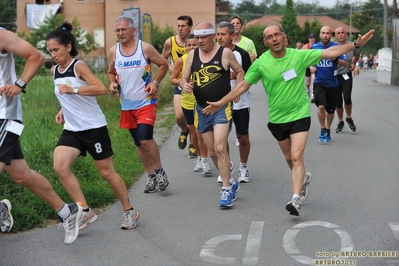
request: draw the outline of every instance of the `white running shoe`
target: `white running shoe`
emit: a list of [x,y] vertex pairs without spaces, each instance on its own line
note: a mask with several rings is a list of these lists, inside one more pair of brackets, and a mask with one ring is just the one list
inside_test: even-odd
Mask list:
[[121,229],[129,230],[130,229],[134,229],[137,225],[137,221],[140,217],[140,216],[139,212],[135,211],[135,209],[131,210],[129,210],[124,213],[122,217],[123,223],[122,221]]
[[202,158],[199,156],[198,155],[196,162],[196,166],[194,168],[194,172],[202,172],[204,167],[203,165]]
[[304,176],[304,181],[301,194],[301,201],[303,202],[307,199],[308,195],[308,191],[307,187],[310,183],[312,180],[312,174],[310,172],[306,172]]
[[[234,165],[232,161],[230,161],[230,170],[231,176],[232,176],[235,170],[235,169]],[[217,179],[217,183],[222,184],[222,177],[219,175]]]
[[80,218],[79,225],[79,230],[81,230],[85,228],[88,225],[96,221],[98,217],[96,213],[95,213],[90,207],[88,212],[84,211],[82,213],[81,220]]
[[212,175],[212,170],[209,165],[208,159],[206,158],[202,158],[203,171],[203,175],[206,176]]
[[232,161],[230,161],[230,171],[231,177],[235,171],[235,169],[234,165]]
[[9,200],[7,199],[3,199],[0,203],[2,206],[2,210],[0,213],[0,222],[1,220],[0,226],[0,230],[2,233],[6,233],[10,231],[12,229],[13,223],[13,218],[11,212],[12,206]]
[[290,215],[299,216],[299,210],[300,212],[302,202],[300,197],[295,197],[286,205],[286,209],[289,213]]
[[239,170],[239,175],[238,182],[243,183],[248,183],[250,181],[249,178],[249,171],[248,167],[240,167]]
[[70,208],[70,213],[68,217],[64,218],[60,218],[60,223],[58,228],[62,225],[65,231],[65,237],[64,242],[67,244],[71,244],[75,241],[78,236],[79,232],[79,222],[81,218],[83,210],[83,209],[80,202],[78,203],[74,203],[68,204],[69,210]]

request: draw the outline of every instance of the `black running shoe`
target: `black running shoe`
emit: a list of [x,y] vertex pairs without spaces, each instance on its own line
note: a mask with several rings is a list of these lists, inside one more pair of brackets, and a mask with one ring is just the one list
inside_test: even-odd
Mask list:
[[185,131],[187,132],[181,132],[178,140],[178,145],[179,149],[184,149],[187,145],[187,137],[189,133],[189,130]]
[[193,145],[194,144],[190,144],[188,149],[189,153],[188,154],[188,158],[194,158],[198,157],[196,150]]
[[354,123],[352,118],[346,118],[346,121],[348,125],[350,131],[354,133],[355,131],[356,133],[356,127]]
[[344,122],[342,121],[340,122],[339,122],[335,131],[337,133],[341,133],[344,127]]

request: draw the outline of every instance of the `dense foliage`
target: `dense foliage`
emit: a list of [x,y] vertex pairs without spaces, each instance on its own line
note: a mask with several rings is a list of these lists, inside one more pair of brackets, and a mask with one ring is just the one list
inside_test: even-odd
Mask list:
[[[298,1],[286,0],[285,4],[276,0],[263,0],[257,5],[254,0],[245,0],[232,7],[231,15],[238,15],[242,17],[244,21],[248,21],[268,15],[284,15],[284,19],[281,23],[285,32],[287,33],[291,40],[291,47],[294,47],[296,41],[307,42],[307,35],[311,32],[317,34],[323,25],[314,21],[305,23],[304,28],[299,28],[296,22],[296,15],[326,15],[343,22],[349,25],[352,19],[352,26],[359,29],[364,33],[371,29],[375,29],[376,31],[372,40],[365,46],[361,51],[375,53],[383,46],[383,4],[378,0],[369,0],[366,2],[353,2],[351,5],[348,1],[338,0],[333,8],[328,8],[319,6],[318,1],[314,1],[313,4],[305,3]],[[393,7],[389,7],[388,18],[388,22],[390,22],[392,14],[396,14]],[[251,30],[247,27],[242,34],[246,36],[260,29]],[[391,48],[392,33],[392,29],[388,28],[389,45]],[[258,44],[261,34],[252,37],[254,42]],[[260,50],[258,54],[267,49],[260,44]],[[387,23],[390,28],[391,23]]]
[[16,0],[0,0],[0,26],[9,30],[14,31],[15,31],[16,27],[15,21],[16,19]]

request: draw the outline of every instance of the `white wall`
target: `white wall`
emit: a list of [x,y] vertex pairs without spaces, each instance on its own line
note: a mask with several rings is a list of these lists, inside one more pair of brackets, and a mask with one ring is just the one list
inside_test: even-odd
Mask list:
[[377,81],[378,83],[387,84],[391,84],[391,76],[392,56],[392,52],[391,48],[383,48],[378,51],[378,66]]

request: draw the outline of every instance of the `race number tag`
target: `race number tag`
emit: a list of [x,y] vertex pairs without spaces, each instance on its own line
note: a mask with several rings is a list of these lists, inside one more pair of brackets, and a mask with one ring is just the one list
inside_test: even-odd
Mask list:
[[292,79],[297,77],[297,76],[294,69],[291,69],[287,71],[282,73],[283,77],[285,81],[288,81]]
[[21,135],[24,127],[24,125],[11,120],[10,119],[6,127],[6,131],[12,132],[13,133],[19,136]]
[[341,76],[345,79],[343,80],[348,80],[349,78],[350,77],[346,74],[344,74]]

